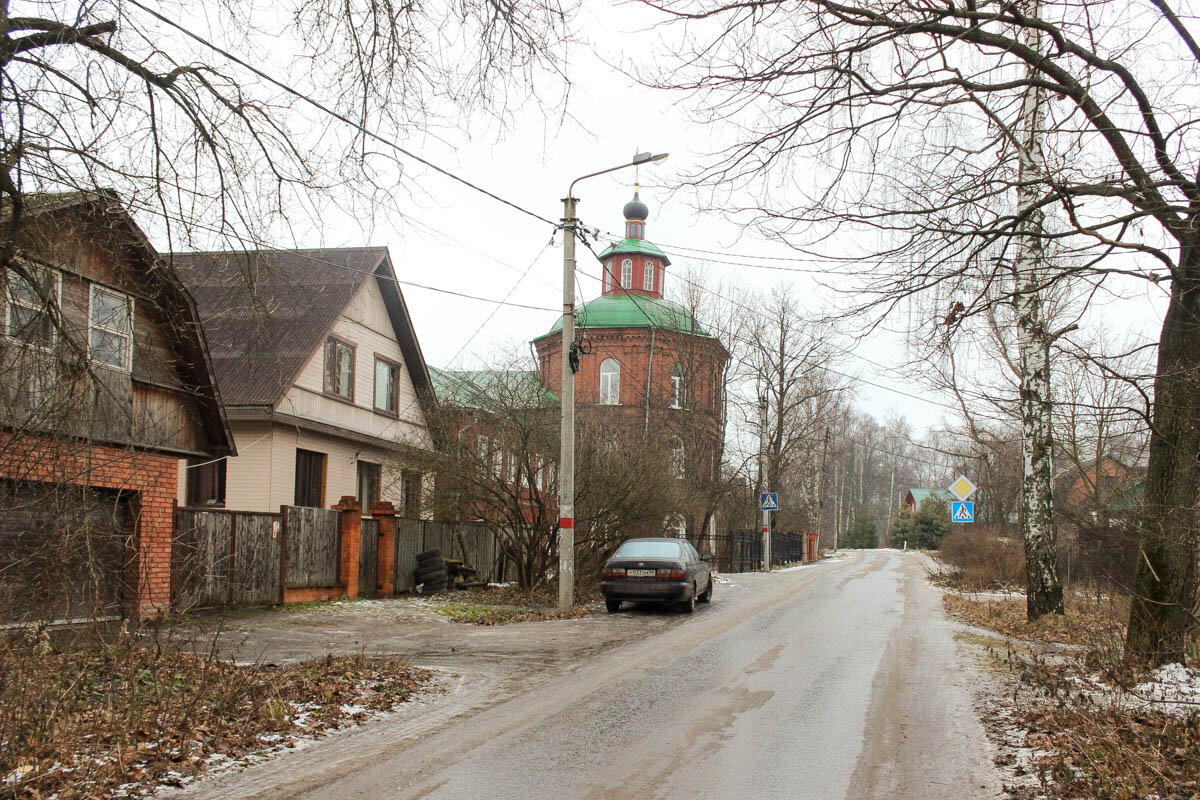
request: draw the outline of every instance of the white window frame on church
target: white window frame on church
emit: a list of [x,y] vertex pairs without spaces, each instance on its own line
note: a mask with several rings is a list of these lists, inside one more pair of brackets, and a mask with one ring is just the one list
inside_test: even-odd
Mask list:
[[685,407],[685,377],[683,368],[680,364],[676,363],[671,371],[670,382],[670,408],[681,409]]
[[623,259],[621,267],[620,285],[624,289],[630,289],[632,285],[633,264],[631,259]]
[[607,358],[600,364],[600,382],[599,403],[605,405],[620,405],[620,363],[614,358]]
[[644,265],[644,274],[643,289],[647,291],[654,291],[655,277],[655,265],[653,261],[646,261]]
[[608,292],[612,289],[613,279],[611,264],[605,266],[604,271],[604,292]]

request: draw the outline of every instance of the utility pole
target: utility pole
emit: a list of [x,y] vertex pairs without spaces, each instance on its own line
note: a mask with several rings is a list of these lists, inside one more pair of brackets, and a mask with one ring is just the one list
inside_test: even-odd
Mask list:
[[[768,410],[768,401],[765,393],[760,399],[760,474],[761,492],[769,492],[767,428]],[[770,510],[762,509],[763,560],[764,571],[770,572],[771,565]]]
[[560,466],[558,472],[559,516],[558,544],[559,548],[559,586],[558,607],[560,611],[571,611],[574,605],[575,564],[574,559],[574,420],[575,416],[574,375],[578,367],[579,353],[574,339],[575,287],[575,239],[578,223],[576,212],[575,184],[582,180],[643,163],[659,163],[668,157],[666,153],[654,154],[644,152],[635,154],[631,162],[590,173],[572,181],[565,198],[562,225],[564,242],[563,259],[563,297],[560,410]]
[[831,430],[826,426],[822,451],[821,469],[819,477],[818,498],[818,519],[817,523],[818,533],[823,526],[824,522],[823,512],[825,501],[825,497],[828,449],[831,438]]

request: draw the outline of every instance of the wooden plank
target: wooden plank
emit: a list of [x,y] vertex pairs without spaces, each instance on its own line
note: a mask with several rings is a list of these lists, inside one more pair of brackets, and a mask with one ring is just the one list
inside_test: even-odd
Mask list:
[[233,588],[232,601],[239,605],[260,605],[278,602],[281,591],[280,559],[282,551],[281,516],[274,514],[255,514],[238,516],[235,555],[235,562],[240,565]]
[[396,591],[412,591],[415,586],[414,571],[416,567],[416,555],[426,549],[423,545],[425,521],[398,517],[396,521],[397,533],[396,537],[395,581]]
[[340,532],[340,513],[332,510],[307,507],[288,507],[287,512],[288,541],[287,562],[285,573],[285,587],[290,588],[335,587],[339,582]]
[[359,571],[358,584],[359,596],[375,597],[378,587],[378,540],[379,524],[378,520],[371,518],[364,518],[361,522]]

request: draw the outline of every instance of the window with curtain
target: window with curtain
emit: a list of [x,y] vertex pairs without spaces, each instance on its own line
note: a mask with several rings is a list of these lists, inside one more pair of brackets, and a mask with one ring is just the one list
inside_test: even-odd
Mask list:
[[682,478],[685,474],[685,453],[683,441],[677,436],[673,436],[669,441],[668,446],[672,470],[675,478]]
[[675,364],[671,372],[670,385],[670,395],[671,399],[670,406],[673,408],[684,408],[685,402],[685,391],[684,370],[680,364]]
[[620,365],[616,359],[608,358],[601,363],[600,372],[600,404],[618,405],[620,401]]
[[624,259],[622,262],[620,284],[622,288],[627,289],[632,287],[632,280],[633,265],[631,259]]
[[324,389],[326,393],[348,400],[353,401],[354,367],[355,350],[353,345],[332,337],[326,340],[324,352],[325,370]]
[[653,261],[646,261],[644,265],[644,275],[643,288],[647,291],[653,291],[655,283],[655,266]]

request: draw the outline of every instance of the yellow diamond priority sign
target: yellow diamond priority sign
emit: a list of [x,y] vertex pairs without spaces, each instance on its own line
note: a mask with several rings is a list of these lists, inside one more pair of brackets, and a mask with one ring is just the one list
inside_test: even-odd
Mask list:
[[947,489],[960,501],[965,501],[975,492],[977,488],[967,477],[960,475]]

